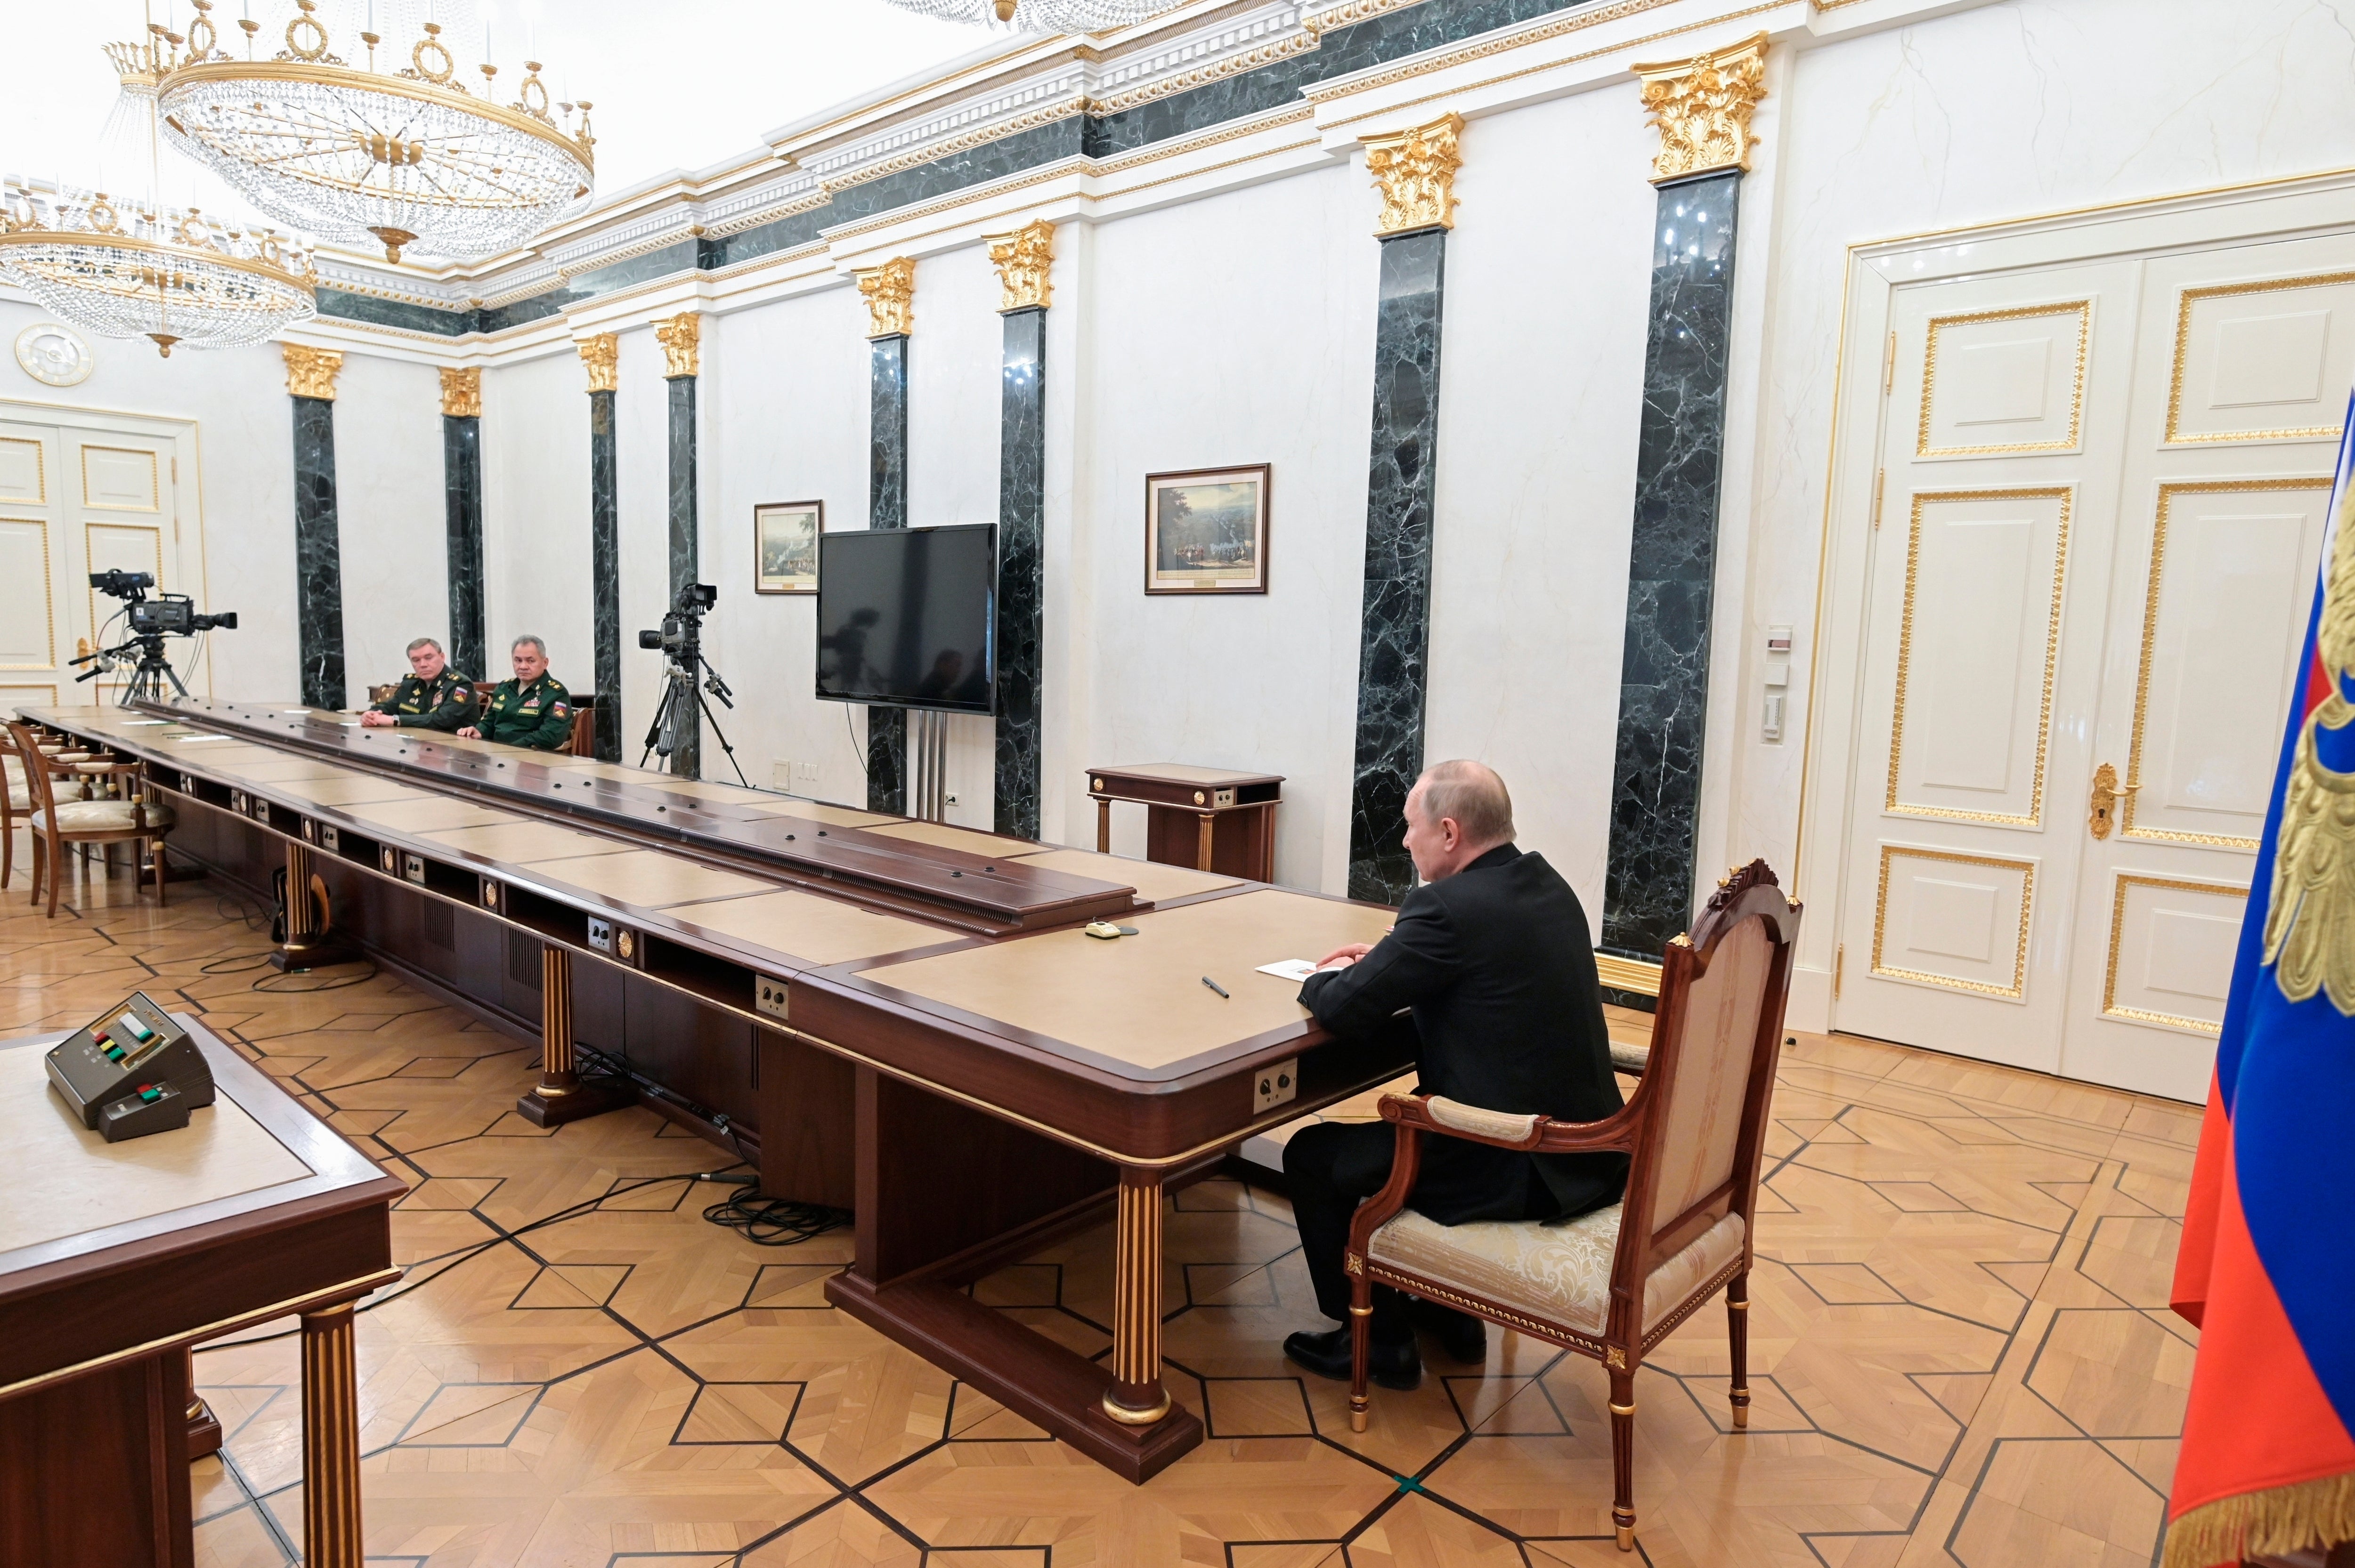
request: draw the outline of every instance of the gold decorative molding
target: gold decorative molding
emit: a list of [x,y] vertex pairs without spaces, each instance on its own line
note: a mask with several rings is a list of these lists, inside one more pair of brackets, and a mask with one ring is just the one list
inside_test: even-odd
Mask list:
[[1723,169],[1747,170],[1753,140],[1748,126],[1756,105],[1764,95],[1764,67],[1769,35],[1762,32],[1739,44],[1681,62],[1632,67],[1641,79],[1642,103],[1660,134],[1662,146],[1654,162],[1654,184]]
[[1001,281],[1000,314],[1019,310],[1050,306],[1051,291],[1050,272],[1053,257],[1055,225],[1042,217],[1009,234],[990,237],[989,257]]
[[2329,424],[2184,434],[2181,418],[2186,363],[2190,350],[2193,312],[2197,303],[2211,299],[2341,285],[2355,281],[2355,273],[2342,271],[2182,290],[2179,302],[2164,444],[2170,446],[2219,442],[2247,442],[2311,439],[2338,440],[2343,432],[2340,425]]
[[2141,887],[2166,892],[2181,892],[2246,900],[2250,890],[2232,885],[2119,873],[2115,882],[2101,1015],[2179,1029],[2220,1037],[2222,1022],[2122,1005],[2117,1002],[2117,977],[2123,940],[2126,901],[2131,888]]
[[333,401],[336,397],[336,380],[345,355],[339,351],[311,348],[286,342],[282,348],[287,373],[287,387],[291,396]]
[[481,388],[481,367],[442,367],[440,372],[442,393],[442,411],[446,418],[479,418],[482,411]]
[[588,372],[588,392],[592,393],[616,391],[618,384],[618,334],[608,333],[576,341],[576,348]]
[[[1881,845],[1869,973],[1875,977],[1895,979],[2015,1001],[2025,1000],[2025,979],[2031,926],[2036,862],[1885,843]],[[2021,881],[2012,977],[2009,986],[1887,965],[1883,961],[1890,876],[1892,862],[1899,857],[2019,873]]]
[[699,375],[699,315],[691,310],[655,323],[655,335],[666,355],[665,379],[692,378]]
[[912,299],[916,263],[912,257],[898,257],[879,267],[856,270],[852,275],[869,312],[870,324],[867,335],[870,340],[912,334]]
[[[2080,443],[2090,338],[2090,299],[2075,302],[1996,310],[1931,318],[1925,336],[1923,396],[1918,416],[1916,455],[1927,459],[2073,450]],[[2067,434],[2059,440],[1939,447],[1932,446],[1934,402],[1937,378],[1941,332],[1948,328],[2073,314],[2076,316],[2076,346]]]
[[1394,134],[1360,137],[1367,151],[1367,167],[1381,193],[1383,204],[1375,232],[1380,238],[1434,228],[1452,228],[1455,202],[1452,182],[1462,163],[1457,143],[1465,121],[1452,111],[1433,121]]

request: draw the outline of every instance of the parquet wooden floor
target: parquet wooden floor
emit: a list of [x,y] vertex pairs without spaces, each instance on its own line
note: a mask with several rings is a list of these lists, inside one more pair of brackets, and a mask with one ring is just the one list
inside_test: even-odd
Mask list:
[[[1295,1568],[1805,1564],[1818,1568],[2124,1567],[2153,1563],[2196,1337],[2164,1307],[2199,1118],[2192,1109],[1850,1038],[1797,1035],[1782,1068],[1753,1286],[1753,1428],[1729,1432],[1722,1314],[1704,1311],[1639,1374],[1637,1557],[1611,1547],[1605,1385],[1592,1363],[1495,1330],[1485,1366],[1433,1361],[1419,1392],[1377,1393],[1371,1430],[1350,1434],[1342,1386],[1297,1374],[1279,1354],[1284,1332],[1318,1324],[1285,1202],[1267,1191],[1222,1178],[1177,1194],[1167,1219],[1168,1382],[1211,1436],[1146,1487],[1131,1487],[824,1303],[821,1281],[848,1258],[848,1234],[764,1249],[702,1221],[724,1153],[636,1109],[544,1133],[512,1114],[537,1051],[387,976],[276,976],[252,911],[185,884],[162,913],[120,874],[84,884],[54,923],[27,909],[22,872],[0,906],[0,1024],[9,1035],[76,1025],[135,986],[207,1022],[412,1186],[394,1213],[397,1255],[412,1272],[358,1319],[368,1562],[452,1568],[570,1565]],[[197,1353],[198,1382],[229,1433],[223,1455],[194,1467],[200,1563],[291,1563],[302,1515],[294,1340],[270,1329]],[[1108,1346],[1110,1240],[1099,1231],[979,1282],[981,1298],[1093,1354]]]

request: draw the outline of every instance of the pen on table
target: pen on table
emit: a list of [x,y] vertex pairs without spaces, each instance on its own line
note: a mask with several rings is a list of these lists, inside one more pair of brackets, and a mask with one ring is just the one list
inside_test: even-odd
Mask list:
[[1201,978],[1201,983],[1223,999],[1230,999],[1230,993],[1214,980],[1206,976]]

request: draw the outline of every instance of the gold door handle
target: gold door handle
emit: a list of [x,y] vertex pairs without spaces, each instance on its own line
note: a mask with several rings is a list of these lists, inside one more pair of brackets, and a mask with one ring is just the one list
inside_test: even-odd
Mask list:
[[77,637],[76,654],[78,659],[88,657],[92,651],[90,643],[87,638]]
[[2133,782],[2119,784],[2114,767],[2105,762],[2098,767],[2094,776],[2089,802],[2088,827],[2095,840],[2105,840],[2111,833],[2119,804],[2139,789],[2142,786]]

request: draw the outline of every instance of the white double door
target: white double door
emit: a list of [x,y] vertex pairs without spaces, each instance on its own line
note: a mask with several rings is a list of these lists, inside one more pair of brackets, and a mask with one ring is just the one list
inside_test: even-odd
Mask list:
[[[25,705],[83,705],[113,700],[123,680],[104,677],[77,683],[72,659],[127,637],[120,602],[90,588],[90,574],[115,568],[152,575],[157,591],[192,592],[201,600],[202,546],[197,521],[194,435],[162,420],[93,415],[78,424],[71,411],[0,401],[0,700],[9,711]],[[202,692],[202,666],[186,668],[181,642],[170,650],[192,688]]]
[[2337,440],[2355,362],[2355,236],[2336,234],[2011,272],[1897,290],[1882,407],[1881,461],[1833,1016],[1836,1028],[2189,1101],[2203,1099],[2317,570]]

